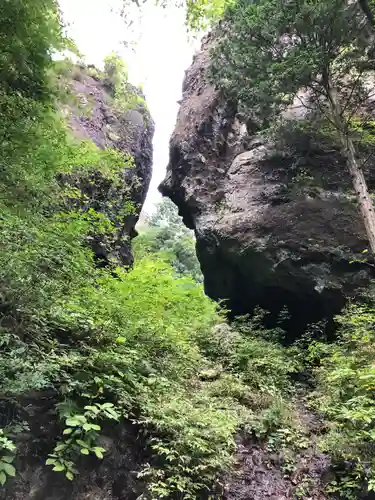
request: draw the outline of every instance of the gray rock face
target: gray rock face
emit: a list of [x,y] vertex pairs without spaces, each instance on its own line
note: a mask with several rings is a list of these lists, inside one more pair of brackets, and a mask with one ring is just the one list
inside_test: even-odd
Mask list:
[[297,333],[309,322],[332,317],[344,304],[346,296],[370,280],[372,269],[367,263],[351,261],[363,260],[362,251],[368,247],[365,233],[352,195],[343,160],[336,150],[307,141],[298,157],[255,136],[255,128],[249,120],[238,112],[235,103],[227,103],[218,92],[207,80],[205,73],[208,64],[211,39],[209,35],[186,74],[183,90],[183,98],[175,129],[170,142],[170,161],[165,179],[159,188],[162,194],[170,197],[177,205],[186,225],[195,230],[198,254],[205,280],[205,288],[208,295],[215,299],[227,299],[229,308],[236,314],[248,313],[257,303],[270,310],[276,316],[286,305],[291,313],[289,328]]
[[[104,265],[111,261],[130,266],[134,260],[131,251],[130,240],[137,234],[134,229],[147,194],[152,174],[152,141],[154,130],[154,123],[145,105],[140,102],[126,112],[117,111],[111,101],[110,89],[106,86],[106,82],[98,77],[92,78],[84,67],[78,67],[78,71],[69,83],[74,99],[73,103],[65,107],[70,127],[77,138],[90,139],[100,148],[112,148],[133,156],[134,164],[132,168],[124,168],[119,183],[114,184],[105,179],[99,170],[88,177],[74,177],[69,181],[81,190],[87,197],[86,208],[92,208],[104,214],[113,222],[118,230],[110,241],[94,236],[90,243],[99,261]],[[133,92],[143,98],[141,92],[134,87]],[[127,209],[127,204],[130,200],[133,209]]]

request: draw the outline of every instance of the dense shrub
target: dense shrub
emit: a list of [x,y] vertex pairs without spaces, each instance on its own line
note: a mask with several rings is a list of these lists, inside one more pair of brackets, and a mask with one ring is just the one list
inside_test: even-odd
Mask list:
[[145,223],[139,227],[139,235],[134,242],[134,250],[136,258],[141,258],[148,255],[157,255],[171,265],[179,276],[188,275],[198,282],[203,282],[203,277],[200,268],[195,249],[195,239],[192,231],[185,227],[178,213],[177,207],[167,198],[165,198],[157,204],[155,212],[151,216],[147,217]]
[[129,81],[127,67],[125,61],[115,53],[112,53],[105,58],[104,65],[104,81],[111,92],[114,99],[113,104],[116,109],[121,112],[125,112],[140,107],[145,109],[147,105],[142,93],[133,86]]
[[309,346],[309,357],[315,364],[318,359],[321,365],[316,370],[318,385],[312,399],[314,407],[326,416],[329,431],[322,441],[322,447],[332,455],[337,472],[337,478],[331,485],[331,490],[339,493],[346,499],[357,498],[361,490],[375,490],[375,473],[374,464],[375,436],[374,432],[375,412],[374,390],[375,386],[375,373],[374,366],[375,356],[374,339],[375,311],[373,305],[353,305],[337,318],[340,329],[338,340],[331,344],[315,342]]

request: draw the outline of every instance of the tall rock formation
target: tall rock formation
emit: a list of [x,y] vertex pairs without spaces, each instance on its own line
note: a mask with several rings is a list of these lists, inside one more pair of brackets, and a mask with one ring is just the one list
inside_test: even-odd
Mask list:
[[[88,242],[94,251],[99,265],[116,264],[131,265],[133,261],[130,240],[136,234],[134,229],[147,194],[152,172],[152,142],[154,125],[141,93],[134,87],[130,90],[141,98],[125,113],[115,109],[107,83],[94,69],[82,66],[71,66],[59,83],[66,87],[68,97],[60,107],[75,137],[92,141],[100,148],[113,148],[121,152],[130,154],[133,158],[133,167],[129,169],[124,163],[124,169],[119,171],[119,177],[114,184],[100,170],[81,175],[79,171],[60,177],[61,184],[69,184],[80,189],[85,210],[92,208],[113,222],[116,228],[114,236],[109,239],[93,234]],[[129,500],[139,499],[143,489],[143,483],[137,479],[135,471],[140,470],[145,459],[136,426],[129,423],[123,423],[114,430],[109,426],[98,439],[98,445],[105,447],[105,461],[86,456],[88,462],[76,461],[81,474],[73,481],[68,481],[64,474],[54,472],[51,467],[46,467],[46,458],[56,444],[56,439],[63,430],[56,416],[56,389],[45,384],[41,377],[40,391],[30,391],[25,388],[26,395],[17,394],[14,398],[3,397],[0,415],[2,426],[15,422],[19,419],[23,423],[16,432],[17,448],[17,473],[15,478],[0,489],[0,500],[112,500],[122,498]],[[73,342],[67,349],[76,347]],[[82,374],[87,368],[82,365]]]
[[[234,314],[245,314],[258,304],[274,313],[274,319],[286,305],[292,315],[288,329],[298,334],[310,322],[332,317],[344,304],[346,296],[368,281],[373,268],[363,261],[363,250],[368,247],[363,225],[359,217],[343,160],[335,149],[306,137],[299,138],[292,152],[288,148],[281,149],[256,135],[256,128],[248,117],[238,112],[236,103],[228,103],[209,82],[206,75],[213,38],[210,34],[185,75],[182,102],[170,144],[170,161],[165,179],[159,188],[162,194],[171,198],[177,205],[186,225],[195,230],[197,241],[197,252],[205,279],[205,290],[212,299],[227,299],[227,304]],[[298,109],[293,109],[291,114],[298,115]]]
[[116,227],[116,232],[109,241],[94,235],[90,244],[99,262],[103,265],[112,262],[130,266],[133,262],[130,241],[136,234],[135,227],[148,191],[152,172],[152,142],[154,131],[154,124],[140,90],[128,83],[129,94],[134,102],[126,111],[117,110],[113,102],[112,90],[104,78],[93,67],[75,66],[65,83],[71,96],[64,108],[70,126],[76,138],[92,140],[99,148],[113,148],[121,152],[130,154],[134,159],[132,168],[125,166],[119,183],[113,184],[98,171],[86,177],[72,175],[69,181],[80,190],[87,198],[85,209],[92,208],[108,217]]

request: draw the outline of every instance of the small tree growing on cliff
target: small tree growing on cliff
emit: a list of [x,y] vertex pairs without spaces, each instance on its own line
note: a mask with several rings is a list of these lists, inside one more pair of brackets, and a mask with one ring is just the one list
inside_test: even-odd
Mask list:
[[363,117],[365,106],[374,94],[374,86],[369,84],[374,72],[373,52],[370,48],[372,26],[359,3],[342,0],[261,0],[254,2],[239,0],[235,7],[229,10],[228,15],[230,30],[215,50],[211,72],[213,80],[231,97],[236,99],[263,120],[270,120],[278,115],[297,99],[307,108],[319,113],[330,125],[339,141],[341,152],[345,159],[352,181],[372,252],[375,256],[375,215],[372,202],[353,140],[353,118]]

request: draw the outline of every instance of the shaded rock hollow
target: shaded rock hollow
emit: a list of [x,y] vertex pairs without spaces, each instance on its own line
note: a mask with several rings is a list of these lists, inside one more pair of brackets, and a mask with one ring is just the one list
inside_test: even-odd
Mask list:
[[343,160],[337,150],[306,140],[298,157],[285,150],[281,150],[258,136],[250,119],[238,111],[236,103],[229,103],[208,80],[206,73],[209,62],[213,36],[209,35],[186,73],[183,88],[183,97],[176,124],[170,143],[170,160],[165,179],[159,188],[162,194],[171,198],[178,207],[185,224],[196,232],[197,252],[201,264],[207,294],[215,300],[224,299],[234,315],[248,313],[258,304],[272,312],[274,318],[286,306],[291,314],[288,330],[298,334],[308,323],[332,316],[339,311],[345,302],[345,297],[366,283],[372,275],[371,267],[363,261],[363,250],[368,247],[364,229],[352,193]]

